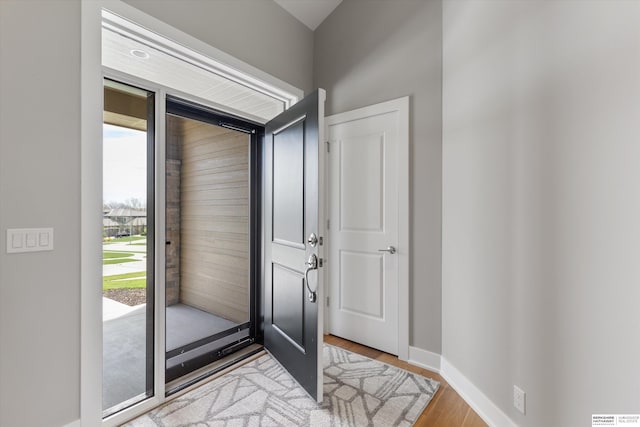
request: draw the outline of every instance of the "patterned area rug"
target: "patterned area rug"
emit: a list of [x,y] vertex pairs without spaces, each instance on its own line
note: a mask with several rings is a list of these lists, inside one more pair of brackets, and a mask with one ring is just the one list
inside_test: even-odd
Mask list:
[[245,426],[252,427],[281,426],[411,426],[426,407],[439,386],[438,382],[339,348],[324,344],[324,401],[319,406],[270,355],[265,355],[206,384],[128,423],[127,427],[176,427],[183,426],[206,427],[219,427]]

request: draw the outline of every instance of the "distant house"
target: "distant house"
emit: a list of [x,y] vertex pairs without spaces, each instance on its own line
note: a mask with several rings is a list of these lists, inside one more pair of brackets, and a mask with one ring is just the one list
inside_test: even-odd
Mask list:
[[126,226],[131,232],[131,234],[142,234],[146,232],[147,220],[146,216],[144,217],[135,217],[128,222],[127,222]]
[[117,208],[111,210],[104,214],[103,223],[103,236],[110,237],[125,233],[132,234],[140,234],[146,231],[146,210],[133,209],[127,208]]
[[115,236],[118,232],[120,227],[119,223],[109,218],[104,217],[106,218],[103,218],[103,237],[110,237]]

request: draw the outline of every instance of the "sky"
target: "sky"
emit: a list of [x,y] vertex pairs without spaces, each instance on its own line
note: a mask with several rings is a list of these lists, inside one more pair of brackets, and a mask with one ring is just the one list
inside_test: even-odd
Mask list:
[[146,202],[146,132],[104,124],[103,129],[103,202],[122,202],[132,198],[136,198]]

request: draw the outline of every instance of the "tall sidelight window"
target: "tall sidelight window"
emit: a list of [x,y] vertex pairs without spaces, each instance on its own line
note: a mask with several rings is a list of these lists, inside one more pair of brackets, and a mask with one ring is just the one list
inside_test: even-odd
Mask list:
[[104,80],[103,170],[103,348],[103,416],[107,417],[152,396],[154,388],[154,275],[154,162],[154,93],[110,80]]

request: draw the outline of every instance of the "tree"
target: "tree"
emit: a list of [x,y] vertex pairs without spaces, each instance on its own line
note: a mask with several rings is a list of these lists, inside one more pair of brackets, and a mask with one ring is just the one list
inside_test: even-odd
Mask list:
[[136,198],[130,198],[123,201],[115,201],[103,202],[103,208],[105,211],[113,209],[124,208],[140,210],[146,210],[146,201]]

